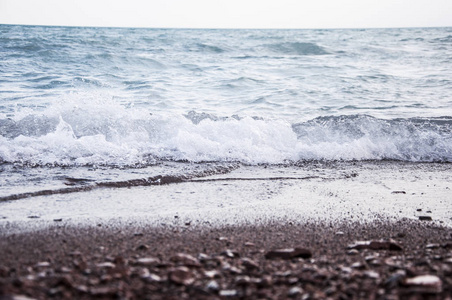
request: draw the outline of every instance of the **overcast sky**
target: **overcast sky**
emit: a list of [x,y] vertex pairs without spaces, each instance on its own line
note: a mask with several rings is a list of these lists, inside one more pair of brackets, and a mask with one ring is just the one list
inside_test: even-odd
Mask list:
[[60,25],[79,26],[157,27],[196,28],[349,28],[388,27],[413,27],[452,26],[452,0],[289,0],[143,0],[0,0],[0,24]]

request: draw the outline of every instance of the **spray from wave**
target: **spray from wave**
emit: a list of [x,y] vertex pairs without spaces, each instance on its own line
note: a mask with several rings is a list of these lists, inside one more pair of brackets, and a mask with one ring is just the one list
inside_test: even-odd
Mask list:
[[128,108],[115,103],[100,101],[86,103],[68,103],[52,106],[40,113],[30,112],[19,114],[14,118],[0,117],[0,162],[31,165],[87,166],[92,165],[121,166],[147,166],[163,160],[202,162],[208,161],[221,162],[241,162],[247,164],[277,164],[295,162],[301,160],[381,160],[385,159],[418,162],[452,162],[452,117],[384,120],[365,115],[335,116],[318,117],[309,121],[293,124],[281,120],[234,116],[224,117],[191,111],[185,114],[155,115],[144,109]]

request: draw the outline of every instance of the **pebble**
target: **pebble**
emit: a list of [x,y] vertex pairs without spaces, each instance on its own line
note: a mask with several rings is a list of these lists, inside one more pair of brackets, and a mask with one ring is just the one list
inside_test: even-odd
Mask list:
[[116,266],[116,265],[110,262],[102,262],[104,263],[100,263],[96,265],[99,268],[115,268]]
[[247,258],[243,258],[242,260],[241,258],[241,262],[244,267],[249,270],[259,270],[259,266],[256,262],[252,260]]
[[161,282],[162,280],[160,276],[152,273],[151,273],[146,276],[141,278],[147,281],[148,282]]
[[221,273],[216,270],[210,270],[208,271],[204,271],[204,273],[205,277],[210,278],[219,278],[221,277]]
[[45,261],[41,262],[39,262],[34,266],[38,268],[50,267],[50,263]]
[[348,246],[348,249],[353,249],[360,250],[364,249],[377,250],[386,250],[401,251],[402,247],[395,242],[393,241],[385,241],[379,240],[381,241],[372,240],[374,241],[358,241]]
[[425,293],[441,293],[442,289],[442,282],[440,278],[434,275],[422,275],[411,278],[407,278],[404,283],[406,286],[411,287],[413,291]]
[[222,255],[226,257],[231,258],[240,257],[240,254],[236,251],[228,249],[226,249],[226,250],[220,253]]
[[278,258],[286,260],[299,257],[302,258],[308,258],[312,257],[312,254],[310,250],[303,248],[289,248],[285,249],[279,249],[270,251],[265,254],[265,258],[268,259],[273,259]]
[[292,298],[295,297],[296,297],[302,294],[303,292],[303,290],[299,287],[292,287],[288,292],[288,296]]
[[13,295],[5,299],[14,300],[35,300],[35,298],[30,298],[26,296],[22,295]]
[[215,280],[212,280],[208,282],[206,286],[206,289],[213,292],[218,292],[220,290],[220,286],[219,285]]
[[191,272],[187,267],[183,266],[174,269],[169,272],[169,278],[172,282],[183,285],[189,285],[193,284],[196,278],[194,273]]
[[419,216],[419,218],[418,216],[419,220],[424,221],[432,221],[432,217],[430,216]]
[[436,243],[431,243],[433,244],[427,244],[426,247],[428,249],[436,249],[440,248],[440,244]]
[[219,293],[220,296],[223,297],[236,297],[238,294],[239,293],[235,290],[221,290]]
[[158,258],[150,257],[146,257],[144,258],[140,258],[136,260],[136,264],[147,266],[154,266],[160,263],[160,260]]
[[359,254],[359,251],[355,249],[350,249],[352,250],[347,251],[347,255],[355,255]]
[[138,246],[137,245],[136,250],[140,250],[141,251],[149,249],[149,246],[144,244]]
[[192,256],[188,254],[180,253],[179,253],[169,259],[172,261],[186,266],[193,267],[201,267],[201,265],[197,259]]

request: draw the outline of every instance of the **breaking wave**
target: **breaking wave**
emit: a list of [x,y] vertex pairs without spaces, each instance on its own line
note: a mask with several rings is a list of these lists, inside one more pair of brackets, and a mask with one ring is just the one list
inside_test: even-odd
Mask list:
[[306,122],[291,124],[283,120],[235,116],[225,117],[204,113],[193,112],[177,115],[154,115],[142,109],[124,108],[118,104],[93,103],[84,105],[52,107],[41,113],[33,112],[14,118],[0,118],[0,162],[30,165],[84,166],[89,165],[124,166],[148,165],[165,160],[200,162],[210,161],[219,162],[241,162],[247,164],[277,164],[294,162],[302,160],[398,160],[416,162],[452,162],[452,117],[437,118],[381,119],[366,115],[332,116],[319,117]]

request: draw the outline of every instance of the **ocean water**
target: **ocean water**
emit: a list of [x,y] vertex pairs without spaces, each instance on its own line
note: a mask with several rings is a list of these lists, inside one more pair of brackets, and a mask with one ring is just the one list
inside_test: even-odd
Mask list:
[[153,184],[164,178],[170,181],[179,176],[201,176],[225,172],[243,165],[291,165],[314,161],[357,161],[361,160],[452,163],[452,28],[296,30],[210,30],[54,27],[0,25],[0,199],[5,200],[50,193],[73,192],[110,183],[125,186]]

